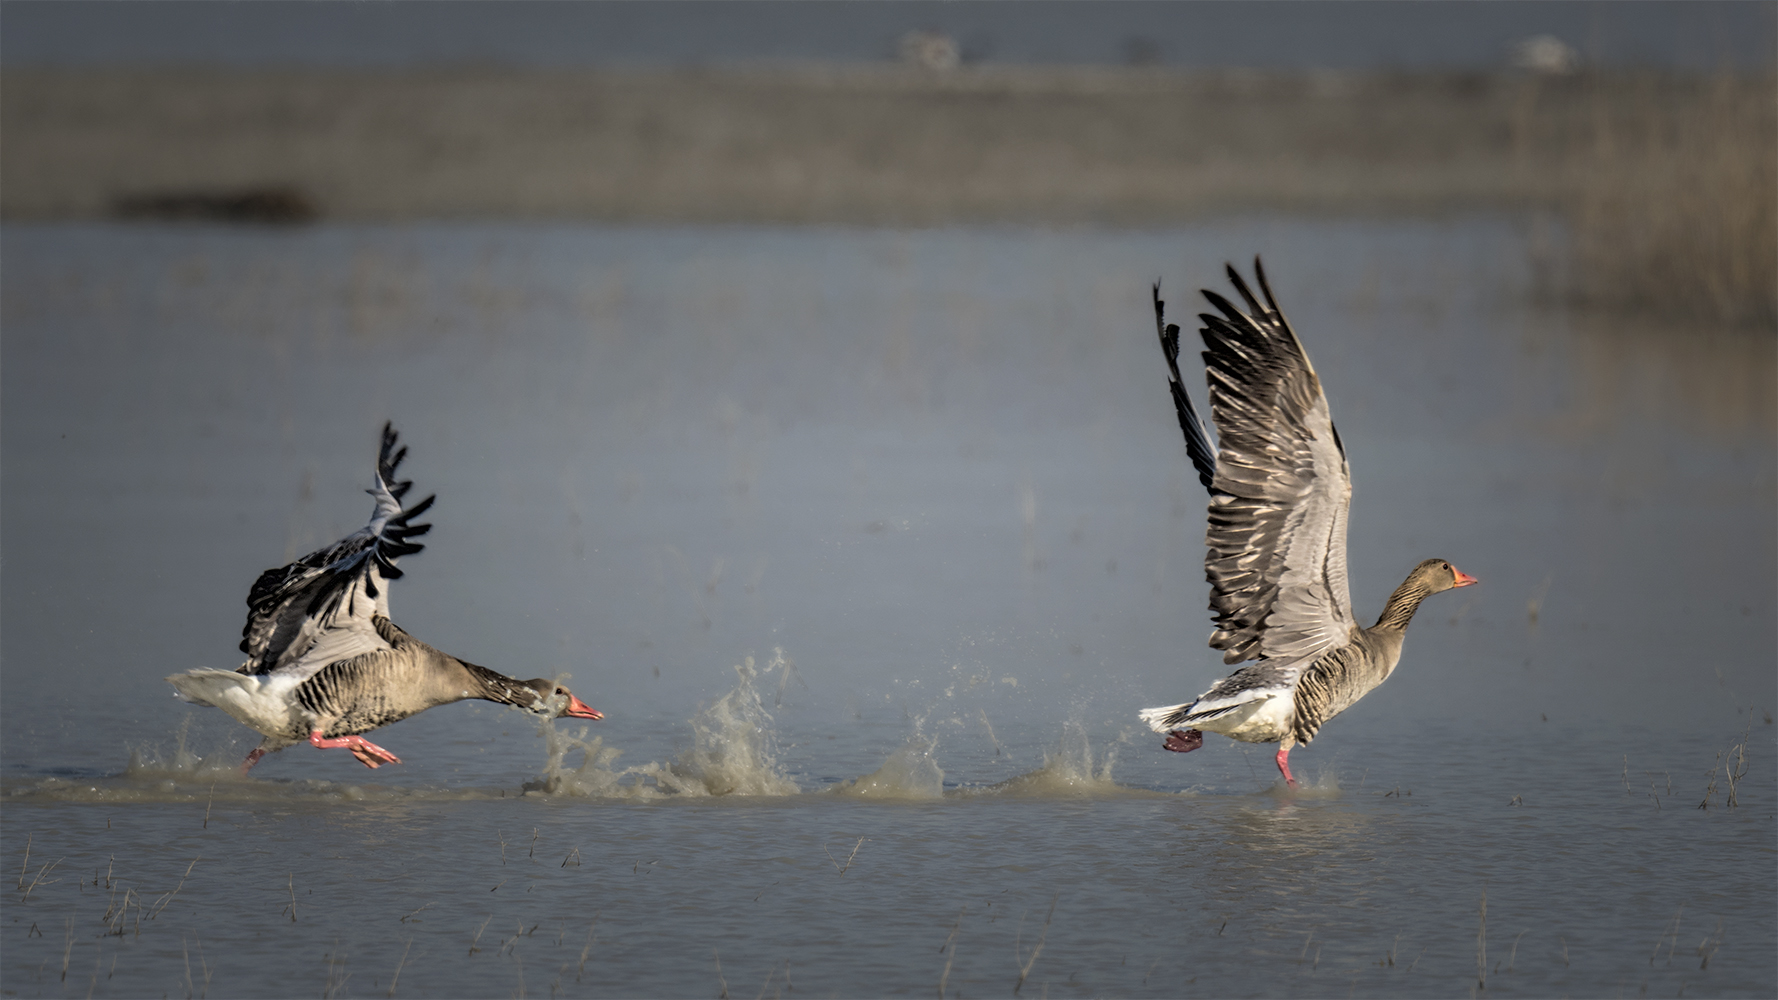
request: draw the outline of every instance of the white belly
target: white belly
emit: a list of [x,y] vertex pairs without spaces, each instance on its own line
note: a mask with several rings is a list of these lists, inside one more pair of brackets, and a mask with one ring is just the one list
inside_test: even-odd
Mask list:
[[1293,703],[1288,693],[1280,692],[1272,695],[1255,699],[1220,717],[1200,723],[1190,723],[1197,728],[1218,733],[1241,742],[1277,742],[1290,731],[1293,713]]

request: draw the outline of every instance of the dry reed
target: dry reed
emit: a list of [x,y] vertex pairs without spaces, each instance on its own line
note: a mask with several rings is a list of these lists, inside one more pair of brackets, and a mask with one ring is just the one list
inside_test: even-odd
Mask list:
[[197,989],[192,979],[189,961],[189,948],[182,933],[182,950],[184,961],[188,996],[195,992],[200,999],[206,997],[213,973],[208,966],[203,951],[201,940],[194,932],[193,937],[197,944],[200,958],[200,967],[203,974],[203,982],[201,990]]
[[1723,764],[1723,751],[1718,751],[1707,776],[1708,779],[1704,797],[1697,808],[1701,810],[1707,810],[1711,800],[1717,791],[1716,777],[1718,768]]
[[841,877],[847,872],[866,838],[860,837],[843,867],[836,859],[835,860],[824,844],[823,850]]
[[198,861],[202,860],[200,855],[191,862],[174,890],[166,894],[151,911],[148,917],[152,920],[156,918],[172,901],[176,897]]
[[1663,943],[1669,941],[1669,933],[1671,936],[1671,943],[1669,949],[1668,963],[1670,966],[1674,948],[1676,948],[1678,932],[1685,904],[1681,903],[1673,916],[1663,929],[1662,935],[1658,938],[1649,960],[1649,965],[1652,967]]
[[342,975],[338,974],[345,961],[337,955],[338,942],[336,940],[333,952],[327,953],[327,974],[324,984],[323,1000],[333,1000],[340,995],[346,983],[351,977],[351,973],[347,972]]
[[1778,118],[1774,114],[1773,79],[1722,73],[1708,80],[1642,74],[1591,79],[1590,124],[1573,155],[1571,168],[1577,172],[1568,211],[1572,235],[1573,289],[1584,302],[1683,320],[1697,320],[1771,330],[1778,321]]
[[1701,958],[1700,971],[1707,970],[1709,963],[1721,946],[1724,923],[1720,918],[1713,934],[1701,940],[1696,952]]
[[472,940],[471,945],[467,954],[472,956],[480,951],[478,946],[479,940],[485,931],[487,925],[491,922],[493,914],[490,915],[479,928],[476,934]]
[[949,973],[953,963],[955,952],[953,945],[960,931],[961,922],[967,911],[967,905],[960,909],[959,917],[939,950],[942,953],[948,953],[938,986],[938,994],[939,1000],[943,1000],[945,996]]
[[386,997],[394,997],[401,971],[405,964],[405,961],[413,943],[411,936],[396,967],[392,975],[391,984],[386,993]]
[[43,878],[59,864],[62,858],[58,858],[54,861],[47,863],[41,867],[29,886],[24,887],[24,895],[20,901],[28,900],[33,892],[40,884],[49,885],[61,881],[60,879],[51,879],[45,882]]
[[766,990],[769,989],[773,981],[777,976],[778,969],[775,963],[770,969],[758,995],[758,1000],[763,1000]]
[[[1052,920],[1059,896],[1052,897],[1052,903],[1040,934],[1039,941],[1028,958],[1021,967],[1019,976],[1013,994],[1017,995],[1042,952],[1047,938],[1047,932]],[[1023,917],[1021,917],[1020,933],[1015,935],[1015,960],[1019,959],[1022,949],[1022,929]]]
[[1732,809],[1738,807],[1738,784],[1745,776],[1747,767],[1746,748],[1752,721],[1752,712],[1751,707],[1748,712],[1748,720],[1740,739],[1739,743],[1729,749],[1724,756],[1724,772],[1728,785],[1726,806]]
[[1485,888],[1481,895],[1477,944],[1477,974],[1478,978],[1477,989],[1486,990],[1487,969],[1486,960],[1486,924],[1487,902]]
[[579,982],[584,971],[584,967],[590,953],[590,949],[595,942],[594,934],[598,918],[597,910],[590,925],[587,939],[579,958],[576,981]]

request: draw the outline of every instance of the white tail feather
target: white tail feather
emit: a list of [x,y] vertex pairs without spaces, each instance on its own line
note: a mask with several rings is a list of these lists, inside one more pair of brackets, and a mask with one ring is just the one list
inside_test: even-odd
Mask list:
[[236,673],[202,668],[169,676],[165,680],[173,686],[178,697],[186,702],[209,707],[218,707],[217,700],[223,691],[240,686],[239,681],[242,675]]
[[1156,732],[1165,734],[1178,727],[1183,722],[1184,714],[1195,702],[1170,706],[1149,708],[1140,711],[1139,717]]

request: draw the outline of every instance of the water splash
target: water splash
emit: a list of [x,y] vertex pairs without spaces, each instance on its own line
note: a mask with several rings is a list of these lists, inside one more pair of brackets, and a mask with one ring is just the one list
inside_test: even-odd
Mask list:
[[1258,794],[1283,799],[1308,798],[1337,798],[1342,796],[1342,789],[1337,768],[1331,765],[1315,767],[1312,771],[1299,764],[1295,770],[1299,782],[1295,788],[1288,787],[1280,775],[1274,774],[1274,782]]
[[943,796],[944,772],[935,761],[936,741],[923,736],[916,730],[908,742],[891,754],[879,769],[869,774],[836,785],[830,790],[835,794],[878,799],[937,799]]
[[[774,720],[764,707],[756,680],[778,671],[781,685],[794,669],[780,647],[762,670],[751,656],[735,667],[738,677],[736,686],[692,718],[693,744],[669,765],[655,762],[617,770],[612,767],[622,751],[604,746],[602,737],[587,738],[587,727],[572,735],[545,723],[544,734],[549,755],[543,776],[522,786],[526,792],[568,796],[643,799],[736,795],[781,796],[796,794],[800,788],[778,769]],[[566,761],[576,749],[582,753],[580,765],[571,768]]]
[[1078,796],[1143,794],[1140,790],[1120,785],[1113,780],[1113,767],[1116,761],[1116,749],[1108,748],[1099,753],[1097,761],[1084,725],[1070,719],[1063,724],[1058,746],[1054,752],[1046,752],[1040,768],[983,788],[966,790],[961,794],[992,794],[1041,798]]
[[156,781],[168,782],[189,781],[208,783],[219,781],[245,781],[238,768],[246,754],[239,750],[236,741],[227,738],[222,745],[201,753],[193,747],[191,730],[192,715],[184,717],[175,733],[173,746],[168,748],[156,743],[131,744],[123,777],[137,782]]
[[187,715],[171,735],[171,743],[149,742],[128,744],[128,761],[121,773],[73,778],[54,776],[24,781],[8,780],[0,791],[6,798],[76,802],[137,803],[200,803],[219,807],[275,801],[361,801],[385,799],[493,798],[498,790],[449,790],[392,788],[310,778],[269,780],[241,775],[240,764],[246,754],[239,738],[193,731],[193,715]]

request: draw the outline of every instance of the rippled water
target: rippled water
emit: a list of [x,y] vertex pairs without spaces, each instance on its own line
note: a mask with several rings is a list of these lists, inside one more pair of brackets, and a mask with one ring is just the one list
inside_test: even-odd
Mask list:
[[[3,540],[4,901],[0,985],[8,995],[1118,995],[1771,995],[1775,920],[1773,345],[1770,336],[1640,325],[1541,307],[1524,235],[1509,221],[1439,224],[1240,222],[1168,232],[644,230],[459,226],[262,232],[14,226],[4,231]],[[1202,494],[1182,457],[1145,299],[1156,276],[1181,317],[1223,261],[1259,250],[1324,379],[1354,467],[1353,596],[1369,615],[1419,557],[1446,556],[1484,581],[1423,608],[1396,676],[1292,756],[1304,789],[1279,789],[1268,749],[1210,739],[1189,757],[1162,752],[1134,710],[1191,697],[1216,677],[1201,579]],[[376,429],[385,418],[403,430],[418,490],[439,492],[432,534],[392,596],[397,621],[439,647],[521,676],[562,674],[607,720],[549,725],[487,704],[446,706],[378,732],[407,763],[369,773],[344,754],[296,746],[234,776],[254,737],[217,712],[181,705],[160,678],[187,667],[233,665],[244,589],[256,573],[361,525]]]

